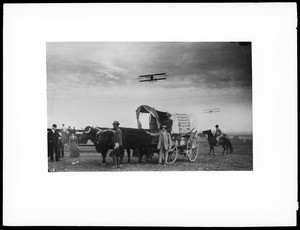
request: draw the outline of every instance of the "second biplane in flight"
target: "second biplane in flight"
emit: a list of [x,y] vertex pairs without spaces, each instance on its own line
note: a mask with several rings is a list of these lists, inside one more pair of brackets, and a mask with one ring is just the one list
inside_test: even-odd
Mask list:
[[204,111],[202,112],[211,114],[215,112],[220,112],[219,108],[216,108],[212,109],[204,109]]

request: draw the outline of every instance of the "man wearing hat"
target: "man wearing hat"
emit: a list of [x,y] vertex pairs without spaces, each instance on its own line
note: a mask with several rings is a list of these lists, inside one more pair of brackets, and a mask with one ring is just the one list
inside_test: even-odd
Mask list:
[[218,125],[215,125],[216,129],[215,134],[215,138],[217,142],[217,145],[219,145],[219,141],[222,136],[222,132]]
[[119,157],[122,152],[122,132],[120,128],[119,129],[119,124],[121,124],[117,121],[115,121],[111,124],[113,125],[114,135],[114,148],[110,155],[113,159],[115,165],[114,168],[119,168]]
[[59,161],[58,143],[58,133],[56,129],[58,125],[54,124],[53,123],[52,128],[48,133],[48,156],[50,156],[50,160],[53,161],[54,161],[54,152],[55,154],[56,161]]
[[162,125],[162,129],[160,133],[159,134],[159,139],[158,143],[157,148],[159,151],[159,161],[158,165],[161,164],[162,164],[162,159],[164,156],[164,164],[165,166],[167,162],[168,152],[171,148],[172,142],[170,134],[166,129],[166,125]]
[[166,119],[163,124],[167,127],[166,128],[167,132],[171,133],[172,129],[173,121],[171,118],[171,114],[169,113],[166,114]]

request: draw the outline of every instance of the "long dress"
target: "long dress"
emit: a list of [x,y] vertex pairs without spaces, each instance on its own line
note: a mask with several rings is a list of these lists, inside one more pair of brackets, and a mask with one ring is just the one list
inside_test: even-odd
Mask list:
[[70,136],[69,140],[70,152],[70,157],[73,158],[77,158],[79,155],[78,143],[78,139],[77,136]]

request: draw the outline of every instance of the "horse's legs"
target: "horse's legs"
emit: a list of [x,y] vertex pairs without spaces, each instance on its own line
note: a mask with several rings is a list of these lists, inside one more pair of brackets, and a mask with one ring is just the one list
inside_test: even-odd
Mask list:
[[228,155],[228,146],[226,142],[223,143],[224,153],[226,149],[226,151],[225,155]]
[[226,149],[224,145],[222,145],[223,149],[222,155],[224,155],[225,149]]
[[116,164],[117,168],[122,165],[122,161],[121,163],[122,159],[122,156],[120,156],[120,162],[119,160],[119,156],[116,156]]

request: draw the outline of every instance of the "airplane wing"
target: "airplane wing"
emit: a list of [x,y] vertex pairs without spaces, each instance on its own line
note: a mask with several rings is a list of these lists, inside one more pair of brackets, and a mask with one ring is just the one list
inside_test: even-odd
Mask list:
[[160,73],[156,74],[151,74],[152,76],[161,75],[165,75],[167,73]]
[[155,81],[159,80],[163,80],[167,78],[158,78],[153,80],[155,80]]
[[204,111],[204,113],[208,113],[211,114],[212,113],[219,112],[221,111]]
[[148,82],[146,81],[150,82],[152,80],[141,80],[138,82]]
[[219,109],[217,108],[213,109],[204,109],[205,112],[214,111],[219,111]]
[[159,74],[154,74],[142,75],[138,77],[148,77],[160,75],[166,75],[166,73],[157,73]]

